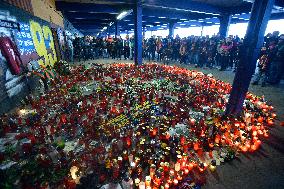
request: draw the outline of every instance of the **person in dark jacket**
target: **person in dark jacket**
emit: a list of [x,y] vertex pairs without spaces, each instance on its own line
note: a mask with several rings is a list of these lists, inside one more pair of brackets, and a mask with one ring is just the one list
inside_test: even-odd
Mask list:
[[268,51],[266,47],[264,45],[261,50],[261,52],[258,61],[257,65],[258,69],[258,70],[255,75],[255,77],[252,83],[252,85],[257,85],[259,81],[261,81],[261,85],[263,88],[266,84],[267,73],[269,65],[269,60]]
[[284,70],[284,35],[281,35],[278,40],[278,43],[275,48],[275,56],[272,56],[273,58],[271,63],[269,75],[268,82],[271,84],[278,84],[283,76]]

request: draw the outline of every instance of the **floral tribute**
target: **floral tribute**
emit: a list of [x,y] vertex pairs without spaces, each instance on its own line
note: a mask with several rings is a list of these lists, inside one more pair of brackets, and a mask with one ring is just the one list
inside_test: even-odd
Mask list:
[[1,137],[0,146],[0,172],[1,188],[76,188],[76,186],[98,188],[109,183],[121,183],[127,188],[167,189],[172,188],[199,188],[204,182],[198,176],[207,171],[215,171],[216,167],[222,163],[230,160],[240,153],[253,152],[261,147],[261,139],[269,136],[268,130],[273,123],[276,116],[272,106],[267,105],[263,98],[248,93],[240,116],[224,115],[224,111],[231,89],[230,85],[203,73],[173,66],[150,64],[135,66],[131,64],[113,64],[104,66],[96,65],[88,69],[80,65],[69,70],[71,74],[59,76],[49,92],[37,98],[30,97],[25,106],[16,114],[3,115],[0,120]]

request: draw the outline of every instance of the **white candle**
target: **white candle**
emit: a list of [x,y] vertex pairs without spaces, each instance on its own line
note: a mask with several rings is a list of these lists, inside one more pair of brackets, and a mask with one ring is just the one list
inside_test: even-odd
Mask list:
[[140,182],[139,185],[139,189],[146,189],[145,184],[144,182]]

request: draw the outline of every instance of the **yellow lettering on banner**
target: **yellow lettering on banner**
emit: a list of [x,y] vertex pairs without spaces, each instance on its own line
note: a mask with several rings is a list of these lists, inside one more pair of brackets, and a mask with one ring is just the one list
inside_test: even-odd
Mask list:
[[30,27],[32,39],[35,47],[36,51],[40,57],[44,57],[45,61],[41,60],[38,61],[40,65],[48,65],[48,57],[46,48],[44,40],[44,38],[40,24],[32,20],[30,22]]
[[49,27],[47,26],[43,26],[43,30],[44,38],[47,40],[49,40],[49,44],[51,51],[52,49],[52,54],[47,55],[49,56],[49,62],[52,67],[57,60],[56,51],[54,45],[54,41],[52,35],[52,33]]

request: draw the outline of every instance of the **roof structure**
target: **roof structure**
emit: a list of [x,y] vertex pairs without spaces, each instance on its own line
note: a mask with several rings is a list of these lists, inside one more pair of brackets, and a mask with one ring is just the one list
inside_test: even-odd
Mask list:
[[[231,19],[231,23],[235,23],[248,22],[250,15],[250,11],[254,0],[181,0],[177,1],[173,0],[142,0],[143,10],[142,24],[145,31],[150,30],[159,30],[168,29],[170,23],[174,23],[176,27],[192,27],[201,26],[220,25],[219,15],[228,14],[232,15]],[[134,27],[134,18],[131,12],[135,0],[56,0],[56,6],[73,25],[77,29],[86,35],[94,35],[107,30],[111,32],[115,30],[114,22],[118,21],[119,24],[119,30],[122,32],[131,31]],[[276,0],[274,8],[270,19],[277,19],[284,18],[284,0]],[[119,21],[117,19],[118,15],[123,12],[128,12],[129,14]]]

